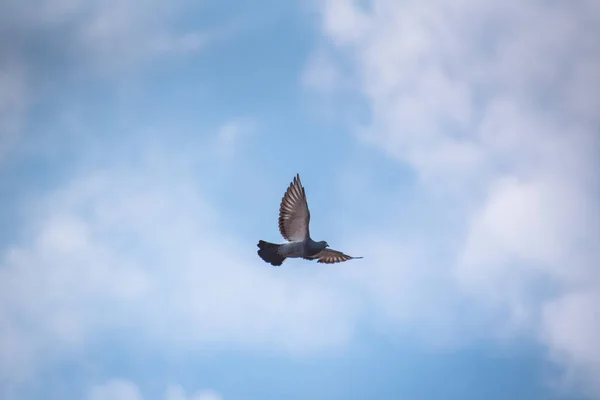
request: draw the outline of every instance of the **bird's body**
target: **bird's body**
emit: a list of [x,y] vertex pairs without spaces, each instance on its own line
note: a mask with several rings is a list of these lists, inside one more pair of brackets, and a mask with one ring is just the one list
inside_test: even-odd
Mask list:
[[287,242],[280,245],[280,254],[281,254],[288,258],[296,258],[308,256],[312,256],[322,251],[326,247],[324,243],[320,242],[316,242],[309,238],[308,240],[304,241]]
[[281,202],[278,222],[280,233],[288,242],[277,244],[259,240],[258,245],[258,254],[264,261],[276,266],[281,265],[286,258],[303,258],[309,260],[317,259],[319,263],[334,263],[362,257],[352,257],[335,250],[327,249],[328,245],[326,241],[314,241],[310,236],[309,230],[310,214],[307,204],[305,192],[300,181],[298,173],[284,195]]

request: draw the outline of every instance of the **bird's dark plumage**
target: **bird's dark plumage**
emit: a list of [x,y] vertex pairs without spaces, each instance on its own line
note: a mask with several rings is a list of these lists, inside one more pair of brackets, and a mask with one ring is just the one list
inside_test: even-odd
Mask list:
[[298,173],[291,184],[290,184],[281,201],[278,221],[279,231],[284,238],[289,241],[294,241],[305,240],[310,236],[309,231],[310,213],[307,204],[305,191],[300,180]]
[[280,266],[286,258],[281,256],[278,251],[280,245],[272,243],[267,242],[259,239],[258,248],[259,246],[258,254],[264,261],[269,263],[274,266]]
[[334,250],[330,249],[325,249],[312,256],[304,257],[302,258],[309,260],[313,260],[317,259],[317,263],[322,263],[331,264],[346,261],[352,259],[359,259],[363,257],[353,257],[345,254],[339,251]]
[[329,249],[326,241],[317,242],[311,239],[309,230],[310,212],[307,203],[305,190],[301,183],[299,174],[297,174],[287,189],[280,204],[278,223],[279,231],[287,242],[282,244],[277,244],[259,240],[257,253],[264,261],[278,267],[288,258],[303,258],[307,260],[315,260],[319,263],[331,264],[363,257],[353,257],[336,250]]

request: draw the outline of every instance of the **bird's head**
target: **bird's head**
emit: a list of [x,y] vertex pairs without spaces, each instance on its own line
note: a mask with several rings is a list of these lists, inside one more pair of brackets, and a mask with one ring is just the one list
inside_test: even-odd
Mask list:
[[323,241],[319,242],[323,247],[324,248],[325,248],[329,247],[328,243],[326,241]]

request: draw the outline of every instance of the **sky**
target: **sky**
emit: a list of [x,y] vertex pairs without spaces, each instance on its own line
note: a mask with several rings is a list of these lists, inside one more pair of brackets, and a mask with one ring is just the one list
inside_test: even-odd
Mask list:
[[[6,0],[0,10],[0,399],[162,400],[325,399],[517,399],[588,400],[600,398],[600,41],[600,2],[593,0],[558,1],[324,0],[277,2],[117,0],[39,0],[33,4]],[[256,255],[258,239],[282,243],[277,227],[278,203],[296,173],[301,175],[311,212],[311,236],[360,259],[332,265],[291,259],[276,269]]]

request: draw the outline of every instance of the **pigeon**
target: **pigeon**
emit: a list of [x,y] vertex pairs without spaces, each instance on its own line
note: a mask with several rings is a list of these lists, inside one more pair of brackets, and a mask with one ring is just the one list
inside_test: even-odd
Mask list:
[[282,244],[277,244],[259,240],[257,253],[264,261],[274,266],[280,266],[288,258],[302,258],[308,260],[315,260],[319,263],[331,264],[355,259],[359,259],[364,257],[353,257],[336,250],[330,249],[326,241],[315,241],[311,239],[309,231],[310,213],[307,203],[305,191],[301,183],[299,174],[296,175],[281,200],[278,223],[280,233],[287,242]]

